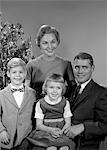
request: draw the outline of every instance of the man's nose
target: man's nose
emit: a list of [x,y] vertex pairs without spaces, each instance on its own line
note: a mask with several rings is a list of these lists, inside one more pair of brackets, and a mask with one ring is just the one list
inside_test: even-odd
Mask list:
[[83,72],[83,68],[81,67],[79,67],[78,72],[81,73]]

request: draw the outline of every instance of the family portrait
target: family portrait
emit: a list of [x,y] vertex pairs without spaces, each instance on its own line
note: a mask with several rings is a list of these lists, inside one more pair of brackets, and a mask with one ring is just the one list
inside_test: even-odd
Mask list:
[[107,49],[107,31],[106,27],[107,21],[107,2],[104,0],[15,0],[1,0],[0,3],[0,150],[107,150]]

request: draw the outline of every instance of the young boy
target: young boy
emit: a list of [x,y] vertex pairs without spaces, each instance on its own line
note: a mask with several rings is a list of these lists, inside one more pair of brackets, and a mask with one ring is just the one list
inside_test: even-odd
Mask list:
[[[7,74],[10,79],[11,83],[6,87],[2,90],[0,92],[0,146],[1,150],[11,149],[12,150],[18,150],[22,148],[23,147],[21,144],[22,142],[31,131],[32,129],[32,122],[31,120],[34,102],[36,100],[35,97],[35,91],[23,84],[26,76],[26,65],[24,61],[22,59],[18,58],[13,58],[8,62],[7,67]],[[23,149],[26,150],[25,146]]]

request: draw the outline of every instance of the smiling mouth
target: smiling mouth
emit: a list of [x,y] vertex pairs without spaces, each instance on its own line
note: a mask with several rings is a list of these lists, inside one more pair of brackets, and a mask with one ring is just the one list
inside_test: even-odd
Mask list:
[[58,95],[52,94],[52,96],[56,97]]
[[47,50],[48,53],[53,53],[53,49],[52,51]]
[[17,79],[15,78],[16,81],[20,81],[22,79]]
[[76,75],[80,78],[82,78],[86,75]]

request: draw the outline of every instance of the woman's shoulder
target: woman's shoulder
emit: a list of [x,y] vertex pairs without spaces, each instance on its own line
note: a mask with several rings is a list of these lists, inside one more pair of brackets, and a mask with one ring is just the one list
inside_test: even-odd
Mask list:
[[57,55],[56,58],[56,60],[58,60],[64,63],[70,63],[70,61],[62,57]]
[[56,56],[56,57],[55,61],[61,63],[65,69],[66,67],[71,65],[71,63],[68,59],[67,61],[66,59],[59,56]]
[[34,66],[38,65],[38,62],[39,64],[42,60],[42,55],[39,56],[34,59],[30,60],[27,64],[27,66]]

